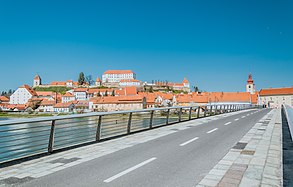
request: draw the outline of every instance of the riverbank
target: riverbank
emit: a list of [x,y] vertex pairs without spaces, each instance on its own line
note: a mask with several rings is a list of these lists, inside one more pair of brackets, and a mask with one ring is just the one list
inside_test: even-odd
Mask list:
[[[36,114],[20,113],[5,113],[1,112],[0,114],[0,118],[30,118],[43,117],[47,117],[56,116],[56,114],[50,114],[46,113],[40,114]],[[69,115],[67,114],[57,114],[60,115]]]

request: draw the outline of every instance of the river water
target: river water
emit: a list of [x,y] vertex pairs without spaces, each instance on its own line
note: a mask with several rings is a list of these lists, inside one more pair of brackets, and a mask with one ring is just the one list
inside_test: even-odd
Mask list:
[[[51,127],[51,121],[47,122],[43,122],[14,125],[0,125],[0,163],[10,160],[40,153],[46,153],[48,150],[48,145]],[[92,142],[96,140],[96,136],[98,120],[98,117],[92,117],[88,118],[81,118],[57,121],[55,125],[55,133],[54,150],[88,142]],[[103,118],[101,128],[101,139],[124,134],[127,132],[128,116],[122,117],[121,116],[113,118],[110,115],[109,118]],[[149,117],[134,117],[132,120],[132,126],[131,131],[140,130],[149,128],[150,122]],[[153,122],[153,126],[156,126],[166,124],[166,117],[159,116],[161,117],[154,117]],[[179,118],[170,118],[168,122],[176,122]],[[1,121],[9,119],[7,118],[0,118]]]

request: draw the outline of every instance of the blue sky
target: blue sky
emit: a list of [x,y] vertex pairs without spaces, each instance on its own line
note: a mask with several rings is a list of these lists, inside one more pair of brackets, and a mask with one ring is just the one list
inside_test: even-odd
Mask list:
[[182,81],[185,76],[191,83],[206,91],[244,91],[248,74],[252,73],[258,88],[293,86],[293,1],[287,0],[206,0],[199,1],[193,0],[179,0],[115,1],[111,0],[105,1],[94,0],[72,1],[53,0],[47,1],[23,1],[12,0],[8,1],[0,1],[0,62],[1,66],[0,81],[0,90],[14,89],[23,84],[32,84],[32,80],[36,72],[40,74],[44,83],[59,80],[77,79],[78,73],[82,71],[95,77],[99,76],[107,69],[131,69],[136,72],[138,79],[145,81],[157,80]]

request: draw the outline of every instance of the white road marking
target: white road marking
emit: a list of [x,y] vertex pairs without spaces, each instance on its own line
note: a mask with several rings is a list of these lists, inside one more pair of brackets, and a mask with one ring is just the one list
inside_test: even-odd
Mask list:
[[111,177],[103,182],[108,183],[109,183],[117,179],[118,178],[119,178],[139,168],[157,159],[158,158],[153,157],[155,158],[152,158],[141,163],[126,170],[112,177]]
[[242,119],[246,117],[247,116],[243,116],[241,117]]
[[231,122],[227,122],[229,123],[223,124],[226,126],[230,124],[231,124]]
[[181,147],[193,142],[199,139],[199,137],[195,137],[197,138],[194,138],[184,143],[180,144]]
[[207,134],[209,134],[218,130],[218,128],[216,128],[212,130],[207,132]]
[[238,121],[240,119],[238,118],[233,121]]

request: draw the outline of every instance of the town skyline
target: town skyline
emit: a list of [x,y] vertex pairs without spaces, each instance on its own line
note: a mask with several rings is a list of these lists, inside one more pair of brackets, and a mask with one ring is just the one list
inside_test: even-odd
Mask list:
[[[173,74],[175,76],[169,77],[161,76],[164,78],[156,77],[151,77],[151,75],[155,74],[155,69],[150,75],[146,75],[142,71],[142,76],[133,70],[137,75],[138,79],[143,82],[162,81],[176,82],[181,81],[186,77],[190,81],[191,85],[191,90],[193,90],[193,87],[198,87],[204,91],[211,91],[218,92],[222,91],[227,92],[236,92],[240,91],[240,92],[245,90],[243,86],[246,82],[247,75],[252,74],[255,81],[257,85],[256,89],[258,90],[267,88],[282,87],[292,87],[293,85],[288,84],[288,85],[283,84],[279,84],[276,80],[275,86],[272,87],[271,80],[262,82],[258,81],[259,75],[255,74],[249,72],[240,77],[243,73],[240,72],[228,81],[233,84],[233,80],[237,80],[241,81],[232,86],[234,87],[229,89],[229,85],[225,87],[222,81],[221,83],[221,79],[216,78],[212,84],[220,85],[223,86],[222,89],[218,87],[210,87],[208,81],[205,85],[205,81],[201,81],[201,78],[197,79],[198,83],[194,78],[191,78],[195,76],[188,74],[184,75],[183,73]],[[0,91],[16,90],[20,86],[26,84],[32,86],[32,79],[37,73],[42,77],[44,83],[48,83],[56,81],[65,81],[70,80],[77,81],[80,72],[76,69],[77,70],[69,70],[64,74],[57,75],[53,74],[53,77],[49,72],[51,71],[46,72],[47,68],[45,68],[41,71],[37,71],[34,73],[19,74],[19,77],[27,77],[24,79],[17,79],[15,74],[14,84],[7,84],[6,89],[4,84],[1,85]],[[88,67],[84,69],[94,73],[87,73],[87,71],[82,71],[86,76],[91,74],[93,81],[98,77],[102,78],[103,73],[107,71],[107,69],[104,71],[101,70],[97,71],[89,70]],[[262,81],[266,78],[261,77]],[[220,73],[217,75],[225,75]],[[206,77],[209,79],[214,77]],[[100,72],[95,74],[94,72]],[[140,77],[146,77],[144,79]]]
[[110,69],[130,69],[136,72],[140,80],[149,81],[155,79],[174,81],[179,81],[186,76],[190,82],[204,90],[211,91],[242,91],[248,74],[253,74],[258,88],[281,87],[292,87],[293,51],[293,2],[288,0],[280,2],[276,1],[201,1],[174,1],[166,3],[154,1],[115,1],[107,2],[89,1],[81,3],[72,1],[69,7],[67,1],[47,2],[31,1],[27,2],[17,1],[1,1],[0,6],[0,20],[1,24],[0,37],[1,86],[0,90],[14,89],[23,84],[31,84],[31,79],[37,72],[46,80],[50,81],[59,80],[76,79],[80,71],[95,77]]

